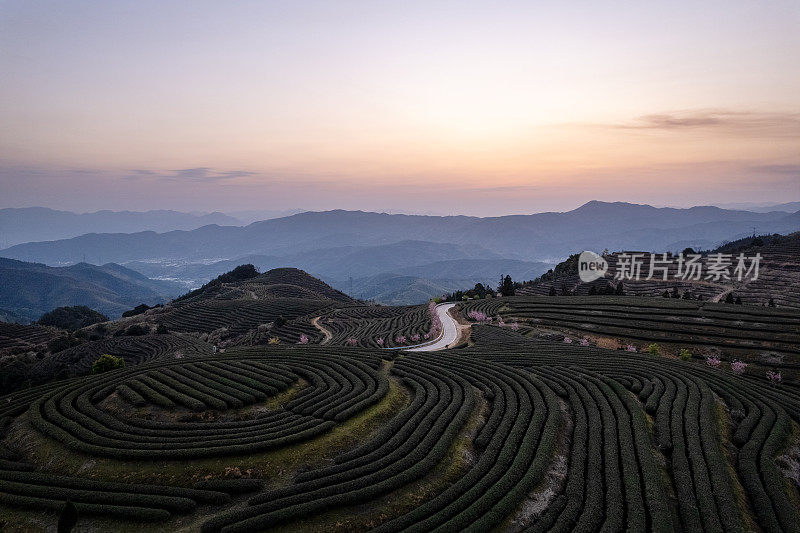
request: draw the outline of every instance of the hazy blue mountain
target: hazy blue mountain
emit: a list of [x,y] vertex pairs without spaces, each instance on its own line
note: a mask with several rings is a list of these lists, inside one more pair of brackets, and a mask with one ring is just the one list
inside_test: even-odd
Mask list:
[[389,273],[354,280],[351,294],[349,281],[337,282],[328,282],[334,287],[359,299],[375,301],[387,305],[407,305],[423,303],[434,297],[463,288],[470,285],[468,280],[455,280],[443,283],[411,276],[402,276]]
[[22,321],[36,320],[40,315],[57,307],[84,305],[113,318],[119,317],[124,311],[142,303],[150,305],[163,302],[181,293],[184,287],[174,283],[151,280],[139,273],[115,264],[98,266],[81,263],[66,267],[50,267],[45,265],[0,258],[0,309],[5,310],[4,317],[9,320]]
[[326,248],[376,246],[411,240],[479,247],[505,258],[533,261],[555,262],[577,249],[668,249],[672,243],[698,239],[716,243],[751,234],[754,226],[759,233],[787,233],[798,229],[797,217],[783,212],[754,213],[706,206],[686,209],[660,208],[644,205],[592,201],[569,212],[483,218],[460,216],[393,215],[355,211],[307,212],[287,217],[253,223],[244,227],[210,225],[189,231],[91,234],[59,241],[22,244],[0,251],[1,256],[50,264],[65,264],[97,258],[118,263],[148,260],[194,262],[212,262],[250,255],[287,256]]
[[437,261],[420,265],[394,269],[390,272],[401,275],[411,276],[433,280],[463,280],[467,279],[484,282],[488,279],[493,286],[499,284],[499,274],[507,274],[518,281],[535,279],[555,265],[551,263],[522,261],[510,259],[467,259]]
[[27,242],[59,240],[97,232],[120,233],[131,233],[149,230],[159,232],[175,230],[192,230],[209,224],[228,225],[244,225],[241,221],[228,215],[217,212],[206,214],[186,213],[168,210],[160,210],[141,212],[103,210],[97,212],[80,214],[40,207],[0,209],[0,246],[5,247]]
[[231,211],[227,212],[226,214],[246,224],[249,224],[254,222],[289,216],[304,212],[306,211],[302,209],[290,209],[286,210],[253,210]]
[[[402,241],[396,243],[374,246],[353,246],[319,249],[298,253],[277,256],[257,255],[240,256],[235,259],[206,263],[145,262],[141,261],[129,262],[124,265],[151,278],[168,279],[185,283],[189,286],[197,286],[238,265],[250,263],[263,271],[282,266],[292,265],[324,279],[346,280],[351,277],[360,278],[387,272],[398,272],[408,268],[421,267],[419,275],[425,277],[434,272],[444,278],[450,277],[448,271],[458,270],[458,277],[469,277],[471,270],[477,269],[476,276],[483,276],[487,271],[492,279],[506,268],[523,275],[532,269],[540,273],[539,264],[504,259],[500,256],[480,247],[420,241]],[[437,265],[426,270],[425,265]]]
[[779,211],[790,213],[797,212],[800,208],[800,201],[794,201],[796,202],[776,203],[765,203],[767,204],[751,203],[719,204],[719,207],[727,209],[738,209],[762,213],[764,212]]

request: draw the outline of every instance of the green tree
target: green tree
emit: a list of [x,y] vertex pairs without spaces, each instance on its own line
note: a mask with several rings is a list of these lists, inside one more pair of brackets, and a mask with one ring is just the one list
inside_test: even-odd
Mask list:
[[514,284],[509,274],[504,277],[504,279],[501,275],[501,283],[498,289],[498,293],[499,291],[503,296],[514,296],[515,292]]
[[691,352],[687,349],[682,349],[679,355],[680,359],[681,359],[685,361],[691,360],[692,356]]
[[646,352],[654,356],[659,355],[660,349],[659,345],[655,343],[649,345]]
[[116,369],[125,367],[125,362],[123,358],[114,356],[110,354],[102,354],[92,365],[92,374],[97,374]]

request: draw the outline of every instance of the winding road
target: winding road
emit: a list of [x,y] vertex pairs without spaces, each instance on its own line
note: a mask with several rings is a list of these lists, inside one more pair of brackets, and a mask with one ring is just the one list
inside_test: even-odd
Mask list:
[[458,339],[459,330],[458,325],[454,319],[449,315],[449,311],[457,304],[453,303],[437,304],[437,313],[441,321],[443,328],[443,333],[438,340],[430,344],[413,348],[405,349],[408,351],[420,352],[425,351],[433,351],[443,349],[454,342]]

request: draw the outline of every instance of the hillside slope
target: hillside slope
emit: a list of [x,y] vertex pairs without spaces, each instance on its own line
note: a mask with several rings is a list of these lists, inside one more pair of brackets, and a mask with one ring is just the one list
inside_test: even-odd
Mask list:
[[[732,243],[719,248],[718,252],[738,256],[741,252],[748,258],[761,254],[758,280],[744,279],[741,283],[735,279],[708,280],[705,274],[700,280],[680,279],[677,275],[677,261],[670,267],[666,281],[655,276],[651,279],[644,279],[650,272],[650,254],[642,252],[617,252],[607,256],[609,268],[604,277],[590,283],[581,282],[577,270],[577,263],[573,261],[562,263],[556,275],[547,275],[520,290],[518,294],[537,295],[548,295],[554,291],[560,295],[565,293],[581,295],[587,295],[593,286],[595,290],[609,286],[616,287],[621,253],[642,254],[641,279],[623,280],[624,292],[629,295],[660,296],[665,291],[677,290],[681,296],[688,291],[694,298],[701,296],[706,300],[719,300],[729,293],[741,298],[744,303],[754,305],[767,305],[771,298],[778,307],[791,307],[800,309],[800,231],[786,236],[772,236],[761,240],[767,242],[757,245],[747,244],[753,239],[744,239],[741,244]],[[704,253],[701,262],[704,274],[715,252]]]
[[111,317],[118,317],[126,310],[140,303],[154,304],[163,302],[180,291],[180,286],[171,282],[151,280],[138,273],[115,264],[98,266],[81,263],[67,267],[50,267],[45,265],[0,258],[0,307],[27,321],[36,320],[40,315],[57,307],[66,306],[84,305]]

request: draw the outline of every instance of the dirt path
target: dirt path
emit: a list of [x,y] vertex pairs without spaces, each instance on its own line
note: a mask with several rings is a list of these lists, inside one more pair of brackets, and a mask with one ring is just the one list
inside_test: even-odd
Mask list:
[[319,322],[321,317],[319,316],[312,319],[311,322],[316,328],[322,332],[325,337],[320,344],[323,345],[328,343],[332,340],[333,336],[331,332],[322,326]]

